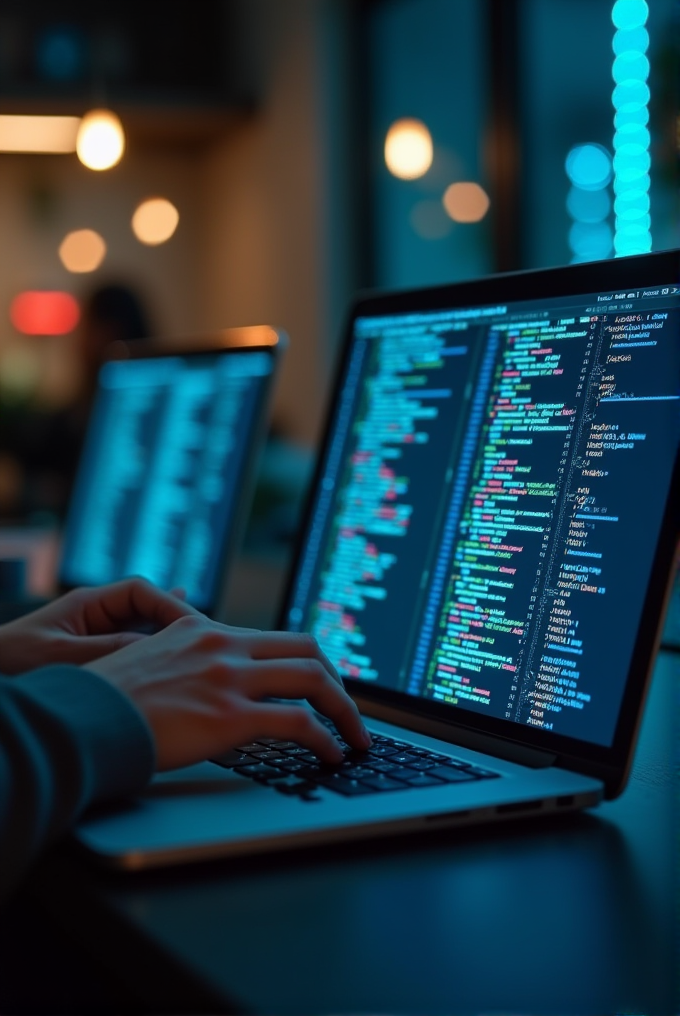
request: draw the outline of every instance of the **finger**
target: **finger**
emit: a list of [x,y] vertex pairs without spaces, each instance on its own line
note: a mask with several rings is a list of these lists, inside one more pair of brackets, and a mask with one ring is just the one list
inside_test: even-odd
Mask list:
[[190,614],[197,615],[198,611],[182,600],[160,589],[144,579],[135,577],[104,586],[78,591],[81,596],[82,618],[85,629],[79,634],[104,634],[119,630],[127,622],[142,620],[163,629],[180,618]]
[[287,658],[308,658],[318,660],[324,667],[337,684],[342,687],[342,681],[334,665],[321,648],[317,640],[308,633],[290,632],[275,632],[255,632],[250,648],[250,654],[252,658],[261,660]]
[[343,760],[343,753],[335,737],[314,716],[310,709],[297,705],[284,705],[265,703],[254,703],[248,711],[247,718],[243,717],[243,731],[248,733],[247,740],[251,741],[261,737],[271,737],[281,740],[293,741],[310,750],[323,761],[334,764]]
[[370,746],[371,738],[364,725],[357,707],[348,694],[334,682],[320,662],[310,657],[299,660],[253,661],[247,668],[247,679],[244,690],[250,699],[259,699],[269,697],[279,698],[306,699],[319,712],[331,719],[338,731],[346,742],[357,749],[365,749]]
[[55,646],[54,653],[58,653],[60,662],[66,662],[81,665],[100,659],[146,637],[142,634],[131,632],[120,632],[102,636],[77,636],[63,640]]

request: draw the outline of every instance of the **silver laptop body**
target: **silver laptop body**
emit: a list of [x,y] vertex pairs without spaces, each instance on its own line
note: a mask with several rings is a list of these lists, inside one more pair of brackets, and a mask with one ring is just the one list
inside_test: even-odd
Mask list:
[[[282,628],[312,631],[336,665],[388,759],[403,756],[415,773],[380,791],[380,754],[367,759],[353,791],[337,789],[343,773],[296,789],[294,780],[266,774],[294,749],[265,743],[239,746],[222,760],[159,776],[139,798],[90,812],[77,828],[78,843],[101,862],[128,869],[409,831],[550,814],[591,806],[625,789],[673,573],[680,517],[680,251],[672,251],[542,271],[516,273],[428,289],[360,297],[350,314],[334,400],[281,617]],[[447,779],[447,767],[476,777]]]

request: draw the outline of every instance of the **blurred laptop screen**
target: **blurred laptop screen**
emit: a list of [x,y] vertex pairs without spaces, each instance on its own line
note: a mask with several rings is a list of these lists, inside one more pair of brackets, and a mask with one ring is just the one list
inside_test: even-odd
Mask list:
[[190,604],[210,613],[222,580],[223,549],[235,516],[267,380],[273,369],[273,357],[264,350],[222,350],[205,354],[175,355],[107,362],[101,370],[95,402],[67,520],[59,578],[62,586],[93,585],[109,582],[128,575],[140,575],[165,588],[182,587]]

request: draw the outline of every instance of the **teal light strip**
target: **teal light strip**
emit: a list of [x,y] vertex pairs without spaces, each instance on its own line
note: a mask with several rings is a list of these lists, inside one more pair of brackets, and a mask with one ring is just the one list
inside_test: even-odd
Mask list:
[[616,0],[612,9],[612,20],[616,29],[613,39],[614,59],[612,69],[614,84],[612,99],[614,109],[613,170],[614,207],[615,215],[614,250],[616,256],[644,253],[652,249],[650,205],[650,135],[648,127],[650,90],[647,82],[650,68],[647,56],[649,37],[646,27],[649,10],[647,0]]

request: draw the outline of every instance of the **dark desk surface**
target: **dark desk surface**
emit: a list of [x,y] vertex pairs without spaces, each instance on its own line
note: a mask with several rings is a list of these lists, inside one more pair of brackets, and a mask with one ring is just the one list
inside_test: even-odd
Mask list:
[[631,782],[624,796],[589,813],[548,821],[529,821],[245,860],[221,862],[142,875],[104,875],[67,852],[56,851],[35,870],[30,891],[93,952],[128,978],[150,1009],[192,1012],[462,1014],[669,1014],[678,1013],[678,855],[676,756],[680,655],[663,652],[657,664]]

